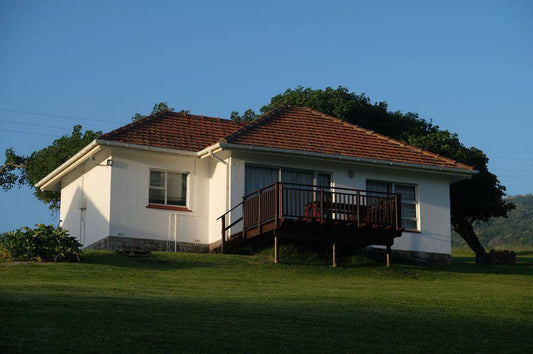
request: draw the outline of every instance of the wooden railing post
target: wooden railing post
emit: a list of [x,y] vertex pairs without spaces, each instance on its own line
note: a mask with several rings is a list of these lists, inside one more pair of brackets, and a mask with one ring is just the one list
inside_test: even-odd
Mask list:
[[357,224],[358,229],[360,226],[360,199],[361,201],[360,195],[360,191],[357,191],[356,194],[356,206]]
[[260,188],[258,191],[258,196],[257,201],[258,205],[257,209],[258,211],[257,220],[257,224],[258,232],[261,233],[261,196],[262,192]]
[[321,224],[324,220],[324,192],[323,187],[320,187],[320,222]]
[[401,227],[401,195],[397,194],[394,195],[395,205],[395,218],[396,230],[399,230]]
[[221,219],[221,252],[224,253],[225,239],[225,214]]
[[283,212],[284,214],[283,205],[283,183],[278,182],[278,187],[279,189],[278,194],[279,192],[278,199],[278,222],[282,222],[281,221],[283,218]]

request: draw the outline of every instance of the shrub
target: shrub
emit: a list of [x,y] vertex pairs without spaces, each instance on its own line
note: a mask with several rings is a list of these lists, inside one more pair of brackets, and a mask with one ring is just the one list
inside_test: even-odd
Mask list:
[[37,224],[35,229],[24,227],[15,231],[7,232],[0,236],[0,255],[5,258],[11,258],[19,260],[51,261],[56,262],[60,261],[79,262],[81,253],[80,247],[82,246],[75,238],[70,236],[67,231],[61,228],[57,228],[52,225]]

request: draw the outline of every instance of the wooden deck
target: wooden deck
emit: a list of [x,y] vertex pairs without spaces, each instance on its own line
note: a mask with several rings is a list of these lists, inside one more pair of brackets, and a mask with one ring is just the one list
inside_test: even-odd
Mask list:
[[[403,230],[401,226],[401,200],[398,194],[383,193],[344,188],[322,187],[278,182],[243,196],[243,201],[221,216],[221,247],[222,253],[234,245],[259,236],[272,236],[276,251],[276,262],[278,239],[292,239],[331,242],[334,252],[337,243],[348,244],[354,247],[365,247],[371,245],[382,245],[387,247],[388,263],[391,248],[395,237],[400,237]],[[229,224],[227,219],[230,213],[242,215]],[[230,234],[236,227],[240,231]]]

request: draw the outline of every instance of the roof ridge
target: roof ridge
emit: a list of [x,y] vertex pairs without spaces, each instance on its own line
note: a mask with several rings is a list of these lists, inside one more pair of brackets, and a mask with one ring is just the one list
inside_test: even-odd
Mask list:
[[248,123],[231,133],[224,137],[219,140],[221,142],[230,142],[230,140],[234,139],[239,136],[251,130],[260,125],[264,124],[276,114],[284,111],[292,106],[286,105],[280,105],[258,117],[252,121]]
[[293,107],[296,108],[306,108],[315,114],[330,118],[338,121],[345,125],[364,132],[368,134],[376,137],[415,151],[419,152],[437,159],[441,159],[447,162],[452,163],[458,166],[462,165],[463,168],[472,169],[472,166],[469,166],[458,161],[423,149],[414,146],[390,137],[384,135],[368,129],[362,127],[358,125],[352,124],[341,119],[318,111],[308,107]]
[[196,119],[202,119],[210,121],[222,122],[226,122],[235,124],[237,128],[235,129],[239,129],[240,127],[239,123],[231,120],[232,119],[226,119],[219,117],[215,117],[200,115],[191,114],[183,111],[178,112],[172,111],[161,111],[152,113],[134,121],[128,123],[113,130],[102,134],[98,137],[105,139],[105,138],[122,132],[130,129],[134,129],[141,125],[143,125],[154,120],[157,117],[164,117],[169,116],[173,118],[176,117],[188,117]]

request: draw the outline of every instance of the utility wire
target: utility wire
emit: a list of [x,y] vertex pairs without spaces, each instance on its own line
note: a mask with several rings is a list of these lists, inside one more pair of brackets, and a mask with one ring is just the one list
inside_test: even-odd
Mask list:
[[504,157],[489,157],[489,159],[507,160],[527,161],[533,161],[533,158],[522,158]]
[[68,128],[56,126],[46,125],[42,124],[32,123],[16,122],[7,120],[1,120],[0,118],[0,122],[11,124],[27,126],[34,126],[39,127],[50,128],[66,130],[71,130],[71,128]]
[[77,116],[63,115],[46,113],[34,112],[15,110],[3,108],[0,108],[0,112],[1,111],[24,114],[41,116],[52,117],[60,118],[65,119],[72,119],[88,121],[99,122],[118,124],[124,124],[124,122],[112,121],[103,120],[99,119],[85,118],[75,117]]
[[21,134],[39,135],[41,136],[58,137],[57,135],[47,134],[41,133],[37,133],[24,131],[10,130],[0,129],[0,132],[5,132]]

